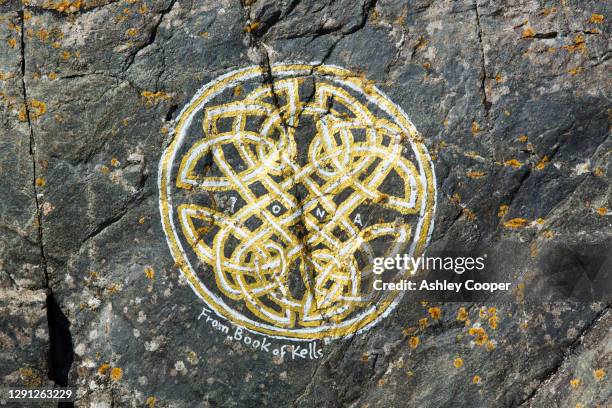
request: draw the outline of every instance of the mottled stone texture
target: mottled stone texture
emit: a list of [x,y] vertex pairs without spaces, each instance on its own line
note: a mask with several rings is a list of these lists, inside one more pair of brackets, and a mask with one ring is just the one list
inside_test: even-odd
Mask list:
[[[69,384],[78,388],[79,407],[205,407],[209,406],[390,407],[590,407],[610,404],[612,374],[609,303],[523,303],[517,291],[516,302],[493,304],[443,304],[439,320],[431,317],[428,305],[407,301],[369,332],[323,345],[324,357],[318,360],[279,359],[227,339],[198,317],[203,305],[182,279],[168,250],[158,214],[157,164],[179,111],[203,84],[230,70],[255,64],[299,61],[335,64],[363,74],[407,112],[432,154],[437,175],[438,203],[433,244],[462,242],[475,245],[507,240],[523,243],[533,259],[521,260],[511,279],[516,284],[529,284],[529,265],[537,264],[546,245],[585,245],[608,240],[612,232],[610,108],[610,2],[591,0],[405,0],[231,0],[23,1],[0,1],[0,320],[0,384],[46,384],[49,359],[55,361],[55,382],[67,371]],[[46,295],[52,291],[59,310],[51,314],[52,342],[47,327]],[[459,307],[466,307],[467,319],[457,320]],[[478,323],[485,329],[486,339],[473,326]],[[414,348],[408,342],[415,336],[420,340]]]

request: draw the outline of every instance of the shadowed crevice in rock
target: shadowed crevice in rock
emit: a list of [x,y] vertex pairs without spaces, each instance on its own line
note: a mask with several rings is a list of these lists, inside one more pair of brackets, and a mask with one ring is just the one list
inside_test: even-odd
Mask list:
[[50,291],[46,301],[47,311],[47,316],[49,328],[50,345],[49,356],[49,378],[54,381],[56,385],[64,387],[68,386],[68,376],[74,357],[72,338],[70,331],[70,323],[59,306],[52,291]]

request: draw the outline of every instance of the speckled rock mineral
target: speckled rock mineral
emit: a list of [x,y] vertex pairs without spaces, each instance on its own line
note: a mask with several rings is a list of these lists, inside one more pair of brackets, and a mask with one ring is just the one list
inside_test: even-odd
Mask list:
[[[76,386],[76,407],[605,407],[612,398],[610,284],[612,232],[610,106],[610,2],[591,0],[196,0],[0,0],[0,386]],[[391,232],[417,255],[460,243],[463,249],[505,253],[496,270],[512,290],[484,301],[438,302],[416,293],[364,295],[373,278],[341,256]],[[548,298],[551,279],[561,287],[576,283],[574,292]]]

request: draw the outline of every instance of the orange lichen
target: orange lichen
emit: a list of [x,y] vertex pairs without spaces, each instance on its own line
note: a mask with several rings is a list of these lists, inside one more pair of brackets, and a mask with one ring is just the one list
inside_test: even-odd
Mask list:
[[248,23],[244,28],[244,30],[245,32],[250,33],[260,27],[261,23],[257,21],[255,21]]
[[410,338],[409,342],[409,346],[413,349],[417,348],[420,343],[420,340],[418,336],[414,336]]
[[607,213],[608,209],[605,207],[601,207],[596,210],[599,215],[601,216],[605,216]]
[[489,351],[493,351],[491,350],[495,349],[495,343],[493,341],[489,340],[486,343],[486,349]]
[[523,31],[521,37],[524,38],[531,38],[535,37],[536,33],[536,31],[531,27],[526,27]]
[[511,159],[504,162],[504,165],[509,166],[516,168],[519,168],[523,165],[518,160],[514,159]]
[[42,4],[43,8],[65,13],[68,14],[74,13],[80,10],[86,3],[82,0],[69,1],[67,0],[61,0],[57,1],[48,1]]
[[478,179],[483,177],[487,174],[484,172],[475,171],[471,171],[467,173],[467,175],[468,177],[474,179]]
[[501,205],[498,210],[498,216],[499,218],[503,218],[507,213],[509,209],[509,206],[507,205]]
[[154,278],[155,273],[153,268],[148,266],[144,268],[144,272],[147,278],[151,280]]
[[163,100],[169,99],[171,96],[162,91],[153,92],[149,91],[145,91],[141,92],[141,94],[146,100],[146,104],[149,106],[154,105],[158,103]]
[[466,218],[467,220],[472,221],[476,220],[477,218],[475,213],[468,208],[464,208],[463,210],[462,208],[462,213]]
[[107,363],[103,363],[98,369],[98,374],[101,375],[106,375],[111,366]]
[[463,359],[459,357],[456,357],[453,361],[453,363],[454,367],[458,369],[463,366]]
[[593,374],[595,379],[598,381],[601,381],[605,376],[605,370],[602,368],[598,368],[600,369],[595,370]]
[[554,233],[552,231],[548,230],[547,230],[543,232],[543,236],[548,239],[552,239],[554,237]]
[[598,177],[602,177],[604,174],[604,173],[603,169],[598,167],[593,172],[594,175]]
[[38,177],[40,178],[36,178],[35,183],[37,187],[44,187],[46,185],[46,181],[42,178]]
[[498,327],[499,319],[495,314],[488,319],[488,323],[491,328],[495,329]]
[[584,35],[580,34],[574,38],[574,39],[572,44],[563,46],[563,48],[570,52],[574,52],[579,51],[582,53],[586,53],[586,46],[585,39]]
[[588,22],[592,24],[602,24],[604,21],[604,16],[601,14],[592,14],[589,19]]
[[145,223],[145,217],[143,216],[139,218],[138,223],[142,225],[143,224]]
[[129,28],[126,32],[126,36],[130,37],[134,37],[138,35],[139,32],[138,29],[134,28]]
[[512,229],[522,228],[523,227],[527,224],[527,220],[523,218],[514,218],[504,223],[504,227]]
[[573,76],[577,75],[582,72],[582,68],[580,67],[576,67],[578,68],[573,68],[567,71],[569,75]]
[[527,142],[528,140],[528,136],[526,135],[523,135],[519,136],[518,140],[521,142]]
[[233,93],[235,97],[239,97],[243,93],[243,89],[242,86],[238,85],[234,88]]
[[575,389],[576,389],[580,386],[582,382],[581,379],[577,378],[570,380],[570,386]]
[[462,307],[460,308],[459,309],[457,315],[457,320],[462,321],[466,321],[468,318],[468,312],[466,308]]
[[14,38],[10,38],[7,40],[7,44],[12,48],[15,48],[17,44],[17,40]]
[[117,381],[121,379],[122,378],[123,372],[121,368],[115,367],[111,370],[110,374],[110,378],[114,381]]
[[471,125],[471,131],[474,135],[481,131],[481,130],[477,122],[473,121]]
[[481,327],[471,327],[468,331],[469,334],[473,337],[474,337],[474,341],[476,345],[480,346],[484,345],[487,341],[488,340],[488,336],[485,330]]
[[472,382],[474,385],[478,385],[481,381],[481,377],[477,375],[474,375],[473,380],[472,378]]
[[154,408],[156,403],[156,398],[153,396],[151,396],[147,398],[146,403],[148,408]]
[[428,309],[428,312],[433,319],[436,320],[440,318],[441,316],[441,309],[438,307],[432,307]]
[[419,319],[419,321],[418,321],[420,329],[426,329],[428,326],[428,318],[421,318],[423,319]]
[[550,161],[548,157],[548,156],[544,155],[541,159],[536,165],[535,168],[538,170],[543,170]]
[[461,203],[461,197],[458,193],[454,193],[451,197],[450,199],[451,203],[458,205]]

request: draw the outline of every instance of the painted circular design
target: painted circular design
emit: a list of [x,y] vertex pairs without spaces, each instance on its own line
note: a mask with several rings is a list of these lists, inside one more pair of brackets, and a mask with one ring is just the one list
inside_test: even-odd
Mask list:
[[287,64],[272,66],[273,83],[259,66],[230,72],[205,85],[184,108],[160,163],[159,184],[162,225],[175,262],[197,295],[218,314],[238,326],[261,334],[290,339],[314,339],[342,337],[369,328],[392,310],[404,292],[373,292],[372,258],[405,253],[415,257],[422,254],[432,230],[436,196],[435,173],[425,145],[404,112],[363,76],[329,65]]

